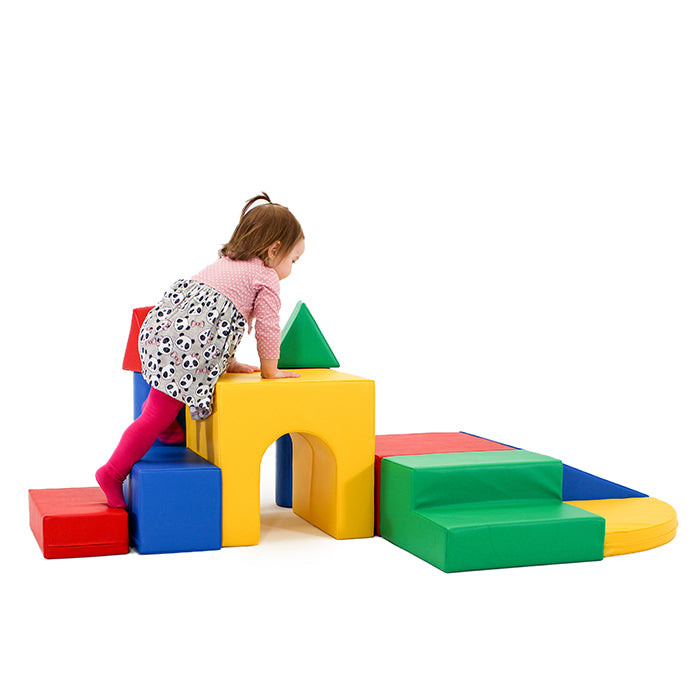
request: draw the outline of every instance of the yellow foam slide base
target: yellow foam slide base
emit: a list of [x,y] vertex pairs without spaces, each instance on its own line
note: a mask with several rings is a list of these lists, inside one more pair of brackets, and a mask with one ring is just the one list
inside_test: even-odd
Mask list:
[[598,515],[605,518],[606,524],[604,547],[604,557],[644,551],[666,544],[674,538],[678,525],[676,512],[669,504],[651,497],[577,501],[568,501],[569,504]]

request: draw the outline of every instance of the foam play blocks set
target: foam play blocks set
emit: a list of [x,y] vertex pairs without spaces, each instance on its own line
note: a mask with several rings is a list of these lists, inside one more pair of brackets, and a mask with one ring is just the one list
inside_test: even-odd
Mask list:
[[87,557],[129,553],[128,517],[125,510],[118,508],[110,508],[100,487],[69,488],[29,490],[30,527],[46,559]]
[[215,550],[221,548],[222,519],[221,514],[221,470],[183,446],[154,446],[134,467],[124,483],[124,495],[129,514],[131,539],[138,552],[144,554]]
[[[175,425],[144,457],[133,468],[123,487],[128,510],[109,508],[100,488],[29,490],[30,526],[46,558],[86,557],[129,552],[129,542],[142,554],[215,550],[225,546],[258,544],[260,531],[260,468],[263,455],[271,444],[277,444],[277,502],[337,539],[379,536],[446,572],[594,560],[660,546],[674,538],[678,524],[674,508],[645,494],[563,464],[560,460],[467,433],[432,433],[374,436],[374,381],[333,370],[339,363],[307,307],[300,302],[284,328],[280,366],[298,370],[302,378],[268,381],[255,374],[227,374],[217,382],[213,413],[206,421],[193,421],[184,409],[178,418],[187,443],[171,444],[181,434]],[[151,389],[142,377],[137,342],[141,325],[151,307],[134,309],[123,367],[133,373],[135,419]]]
[[562,499],[567,503],[599,515],[605,519],[606,527],[604,553],[606,557],[643,551],[666,544],[674,538],[678,527],[677,515],[672,506],[660,500],[650,497],[646,494],[575,468],[563,463]]
[[221,471],[185,447],[155,445],[134,467],[124,483],[124,494],[128,509],[110,508],[100,487],[29,490],[30,527],[45,557],[49,559],[98,556],[129,553],[130,541],[139,553],[144,554],[213,550],[221,548]]
[[562,462],[549,457],[520,450],[499,450],[385,458],[382,463],[381,494],[381,531],[384,538],[447,572],[603,559],[604,518],[563,503],[561,498]]
[[222,546],[258,544],[260,529],[260,463],[267,448],[283,435],[290,434],[293,442],[293,471],[292,506],[295,513],[337,539],[371,537],[374,529],[374,381],[328,369],[299,369],[301,377],[271,381],[262,379],[260,374],[229,374],[218,380],[212,416],[202,422],[187,418],[187,447],[222,469],[223,531]]
[[[560,475],[561,491],[555,501],[562,503],[561,513],[572,515],[571,507],[599,516],[604,523],[603,556],[638,552],[667,543],[675,536],[678,524],[675,510],[669,505],[635,490],[598,477],[555,460]],[[376,487],[381,495],[387,488],[394,498],[399,494],[390,479],[385,482],[384,467],[395,469],[390,463],[407,459],[410,463],[416,455],[441,468],[435,473],[446,472],[452,479],[451,470],[464,468],[460,461],[491,462],[492,476],[501,468],[500,462],[520,459],[523,455],[532,454],[512,446],[487,440],[467,433],[427,433],[419,434],[376,436],[375,462],[377,482]],[[475,567],[492,568],[498,567],[472,556],[460,560],[450,555],[450,546],[444,544],[428,553],[421,549],[425,535],[400,527],[399,546],[429,561],[445,571],[468,570]],[[433,504],[428,510],[435,526],[446,531],[460,522],[465,526],[464,515],[465,505],[449,503],[441,506]],[[499,516],[505,518],[498,527],[500,548],[505,546],[502,535],[516,525],[522,529],[517,510],[522,504],[519,498],[508,504]],[[496,530],[493,522],[486,522],[497,513],[489,501],[487,509],[480,509],[471,503],[468,507],[474,517],[471,526],[479,524],[493,534]],[[398,535],[383,532],[385,520],[380,502],[377,506],[377,532],[393,542]],[[557,558],[555,549],[549,548],[539,556],[542,564],[548,556]],[[441,488],[432,483],[431,493],[437,499]],[[471,455],[466,453],[475,451],[492,454]],[[453,498],[454,488],[448,487],[449,498]],[[385,518],[391,521],[395,514],[391,512]],[[525,550],[518,547],[523,557],[527,556]],[[428,521],[421,521],[421,525],[425,530]],[[405,518],[399,518],[399,523],[406,523]],[[500,555],[492,561],[504,560]],[[405,510],[406,502],[398,504]],[[448,454],[452,449],[460,454]]]

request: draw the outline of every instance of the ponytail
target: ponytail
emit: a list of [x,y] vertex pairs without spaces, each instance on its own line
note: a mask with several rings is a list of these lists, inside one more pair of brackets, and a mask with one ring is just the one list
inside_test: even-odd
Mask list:
[[249,199],[245,204],[241,214],[241,219],[245,216],[252,204],[260,200],[265,200],[268,204],[273,204],[269,197],[269,195],[263,191],[261,194],[255,196]]

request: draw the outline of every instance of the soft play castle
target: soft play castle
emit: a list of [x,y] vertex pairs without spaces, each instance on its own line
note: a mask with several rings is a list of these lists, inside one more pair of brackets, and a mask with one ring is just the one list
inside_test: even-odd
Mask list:
[[[183,410],[179,418],[187,441],[177,445],[157,443],[133,469],[123,486],[128,510],[109,508],[99,487],[29,490],[30,526],[46,559],[128,553],[131,545],[141,554],[197,551],[258,544],[260,532],[260,465],[267,448],[276,443],[276,501],[336,539],[381,537],[446,572],[595,560],[608,556],[642,551],[670,542],[677,530],[676,512],[668,503],[563,464],[560,460],[463,432],[374,436],[374,381],[336,371],[339,363],[306,305],[299,302],[283,331],[279,367],[299,370],[301,379],[263,381],[259,374],[228,374],[217,382],[213,414],[206,421],[193,421]],[[150,307],[134,309],[123,367],[133,373],[135,418],[150,388],[142,377],[137,344],[139,329]]]

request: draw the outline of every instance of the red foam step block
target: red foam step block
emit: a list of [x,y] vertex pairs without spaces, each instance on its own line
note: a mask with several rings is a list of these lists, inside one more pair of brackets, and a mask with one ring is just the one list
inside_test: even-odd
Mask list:
[[380,435],[375,437],[375,534],[380,536],[380,506],[381,462],[385,457],[430,454],[437,454],[486,451],[511,450],[513,447],[461,432],[446,432],[444,433],[427,433]]
[[126,370],[140,373],[142,368],[138,346],[138,339],[141,327],[148,313],[154,307],[152,306],[133,308],[131,325],[123,362],[123,369]]
[[86,557],[129,553],[128,515],[125,509],[108,507],[103,491],[98,487],[29,490],[30,527],[46,559]]

